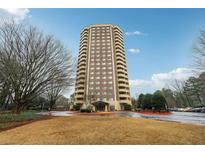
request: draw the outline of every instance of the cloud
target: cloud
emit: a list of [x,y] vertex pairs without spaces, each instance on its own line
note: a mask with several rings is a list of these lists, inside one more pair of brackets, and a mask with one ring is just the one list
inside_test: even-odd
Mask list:
[[169,72],[165,73],[160,73],[154,74],[152,75],[150,80],[143,80],[139,79],[131,80],[129,82],[131,87],[144,88],[157,89],[161,89],[167,85],[169,85],[173,84],[175,80],[183,81],[187,80],[190,76],[195,76],[195,75],[191,69],[187,68],[177,68]]
[[3,19],[10,20],[8,19],[13,19],[17,22],[19,22],[25,19],[28,15],[30,11],[28,10],[30,9],[24,8],[0,8],[0,20],[1,18]]
[[124,34],[130,36],[131,35],[135,35],[140,36],[138,35],[143,35],[145,34],[139,31],[135,31],[133,32],[127,32]]
[[127,50],[130,52],[133,53],[139,53],[140,51],[140,49],[138,48],[132,48]]

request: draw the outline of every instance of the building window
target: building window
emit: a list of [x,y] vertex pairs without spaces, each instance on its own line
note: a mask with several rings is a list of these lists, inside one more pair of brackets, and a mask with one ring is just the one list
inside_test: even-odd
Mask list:
[[107,82],[110,84],[112,84],[112,81]]
[[99,86],[95,88],[98,90],[101,88]]
[[102,87],[103,90],[106,90],[108,88],[106,87]]
[[110,79],[112,79],[112,76],[107,77]]
[[100,79],[100,76],[97,76],[96,79]]

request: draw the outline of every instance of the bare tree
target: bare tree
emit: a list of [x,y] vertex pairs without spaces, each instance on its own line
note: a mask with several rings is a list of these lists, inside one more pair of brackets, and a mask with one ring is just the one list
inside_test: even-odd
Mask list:
[[188,95],[186,95],[188,94],[184,92],[184,87],[185,83],[181,81],[175,80],[174,84],[172,85],[172,89],[174,89],[174,93],[173,94],[176,99],[175,98],[177,106],[180,107],[184,107],[191,106],[190,99]]
[[29,102],[39,95],[53,88],[52,84],[65,84],[69,83],[67,86],[71,85],[73,78],[73,62],[72,57],[68,50],[64,46],[61,42],[50,35],[46,35],[38,30],[37,28],[29,25],[21,24],[16,24],[12,22],[1,24],[0,31],[0,66],[1,68],[0,72],[3,76],[6,81],[11,85],[12,89],[12,99],[16,106],[15,111],[17,114],[27,106]]
[[194,64],[193,64],[195,68],[201,72],[205,72],[205,31],[203,31],[205,30],[201,31],[201,33],[198,39],[196,44],[195,45],[193,52],[194,60]]

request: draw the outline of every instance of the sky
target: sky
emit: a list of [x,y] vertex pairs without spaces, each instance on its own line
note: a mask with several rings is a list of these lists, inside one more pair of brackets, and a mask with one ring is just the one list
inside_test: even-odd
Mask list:
[[[193,75],[191,67],[192,61],[192,52],[194,45],[196,42],[201,30],[205,29],[205,9],[0,9],[0,17],[14,17],[19,22],[25,21],[36,26],[45,33],[55,35],[55,37],[63,42],[68,49],[72,52],[74,56],[77,56],[79,48],[80,33],[83,28],[91,24],[113,24],[118,26],[124,31],[124,41],[128,70],[128,76],[130,84],[131,96],[135,97],[141,93],[151,93],[157,90],[172,84],[175,79],[184,81],[189,77]],[[70,91],[65,94],[68,95],[72,92]]]

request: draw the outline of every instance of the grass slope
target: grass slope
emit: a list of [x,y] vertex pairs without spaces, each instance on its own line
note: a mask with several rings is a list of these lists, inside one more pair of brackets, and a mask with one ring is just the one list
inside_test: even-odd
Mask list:
[[76,116],[72,117],[60,117],[47,120],[39,121],[9,130],[0,133],[0,144],[205,144],[205,126],[201,126],[188,124],[183,124],[172,122],[159,121],[148,119],[137,119],[121,117],[113,116],[106,117],[84,116]]

